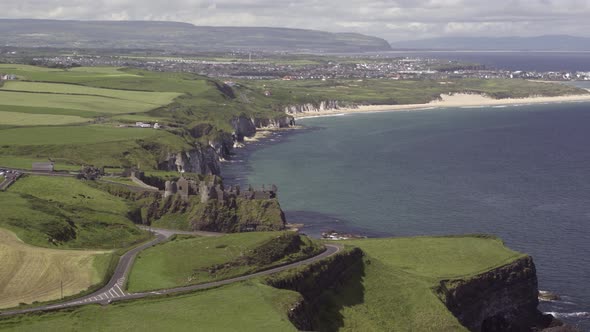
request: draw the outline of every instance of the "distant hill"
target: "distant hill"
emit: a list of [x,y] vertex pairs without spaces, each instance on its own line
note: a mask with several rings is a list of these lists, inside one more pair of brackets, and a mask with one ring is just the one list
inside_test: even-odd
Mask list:
[[578,37],[563,35],[555,35],[551,36],[525,37],[499,37],[495,38],[491,37],[446,37],[420,40],[396,42],[391,43],[392,47],[396,49],[463,50],[517,50],[554,51],[590,51],[590,38]]
[[332,33],[312,30],[254,27],[203,27],[185,23],[149,21],[64,21],[60,20],[0,19],[0,46],[36,47],[142,49],[210,51],[237,49],[252,49],[272,51],[352,52],[375,51],[390,51],[390,46],[384,39],[352,33]]

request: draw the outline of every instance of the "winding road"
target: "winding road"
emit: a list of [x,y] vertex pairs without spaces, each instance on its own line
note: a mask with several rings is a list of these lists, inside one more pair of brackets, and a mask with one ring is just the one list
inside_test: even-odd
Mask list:
[[165,241],[174,235],[180,234],[206,236],[221,236],[225,235],[221,233],[205,232],[187,232],[150,228],[145,227],[144,229],[152,232],[157,236],[154,240],[137,247],[127,252],[121,257],[113,275],[108,283],[99,290],[91,294],[75,299],[60,303],[41,306],[32,308],[11,310],[0,312],[0,316],[8,316],[35,312],[56,310],[90,304],[101,304],[105,305],[115,301],[138,299],[153,296],[187,292],[217,287],[254,278],[272,274],[296,267],[307,265],[321,260],[334,255],[342,250],[342,246],[335,244],[326,244],[326,250],[318,255],[301,261],[251,274],[229,279],[201,284],[141,293],[129,293],[125,291],[124,286],[135,259],[140,252]]

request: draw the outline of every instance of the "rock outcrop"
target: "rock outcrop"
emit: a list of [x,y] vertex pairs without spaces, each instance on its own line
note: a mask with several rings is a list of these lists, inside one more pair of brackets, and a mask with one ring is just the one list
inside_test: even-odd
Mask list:
[[253,121],[249,118],[244,115],[239,116],[231,120],[231,125],[234,130],[233,134],[235,139],[240,142],[244,141],[244,137],[253,137],[256,133],[256,127]]
[[464,280],[445,280],[441,282],[437,292],[442,301],[464,326],[471,331],[499,332],[504,331],[529,331],[533,328],[543,328],[548,326],[554,318],[549,315],[544,315],[537,309],[538,303],[538,284],[535,266],[531,257],[527,256],[506,265]]
[[220,175],[220,156],[216,150],[210,146],[202,147],[204,146],[199,146],[190,151],[174,153],[175,154],[169,154],[165,160],[159,164],[159,169],[162,170],[184,172],[194,173],[206,175]]
[[258,129],[271,129],[286,128],[294,126],[295,122],[292,116],[287,115],[274,118],[257,118],[253,119],[254,126]]
[[296,105],[291,105],[283,107],[283,111],[288,114],[309,113],[326,111],[333,110],[337,110],[344,107],[349,108],[356,108],[359,106],[355,104],[345,103],[335,100],[328,100],[315,103],[307,103]]
[[224,160],[228,159],[237,143],[243,142],[245,137],[253,137],[256,133],[257,129],[269,129],[286,128],[295,125],[294,118],[288,115],[283,115],[272,118],[250,118],[245,115],[241,115],[232,119],[230,123],[233,129],[233,133],[214,132],[214,128],[210,125],[199,125],[191,129],[190,134],[195,138],[208,137],[208,141],[203,144],[199,144],[189,151],[183,151],[168,154],[158,165],[159,170],[186,172],[207,175],[220,175],[220,162]]
[[243,142],[245,137],[253,137],[256,133],[257,129],[270,129],[287,128],[295,124],[293,117],[286,115],[279,116],[272,118],[249,118],[245,115],[241,115],[230,120],[231,125],[234,130],[233,135],[234,141]]

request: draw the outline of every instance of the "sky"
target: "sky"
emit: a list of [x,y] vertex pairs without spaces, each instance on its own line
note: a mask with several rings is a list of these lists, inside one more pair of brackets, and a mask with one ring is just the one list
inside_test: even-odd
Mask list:
[[590,37],[590,0],[369,0],[160,0],[0,0],[0,18],[71,19],[84,20],[152,20],[188,22],[197,25],[234,26],[261,26],[315,29],[336,32],[356,32],[380,37],[392,41],[454,36],[531,36],[551,34],[566,34]]

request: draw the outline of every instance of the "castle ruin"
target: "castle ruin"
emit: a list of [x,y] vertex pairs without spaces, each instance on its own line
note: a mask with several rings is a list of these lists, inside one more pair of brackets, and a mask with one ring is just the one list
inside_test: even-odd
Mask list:
[[166,181],[165,185],[164,198],[179,194],[184,201],[188,200],[190,196],[200,196],[201,203],[205,203],[211,200],[217,200],[223,202],[232,199],[240,198],[250,200],[264,200],[277,198],[278,189],[274,184],[267,187],[263,185],[260,189],[256,189],[251,186],[246,190],[241,190],[240,186],[231,186],[227,189],[221,184],[217,184],[213,181],[202,181],[188,180],[182,176],[178,181]]

